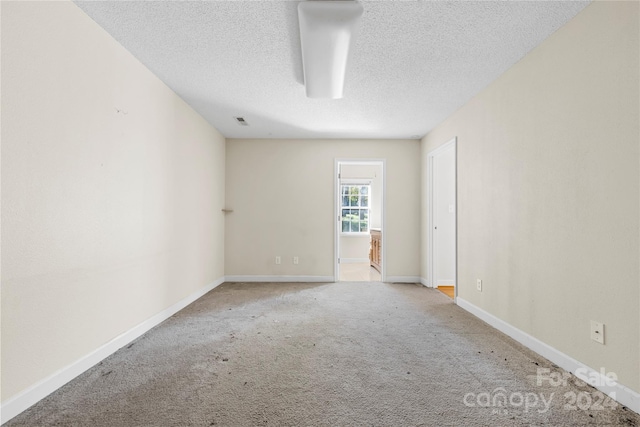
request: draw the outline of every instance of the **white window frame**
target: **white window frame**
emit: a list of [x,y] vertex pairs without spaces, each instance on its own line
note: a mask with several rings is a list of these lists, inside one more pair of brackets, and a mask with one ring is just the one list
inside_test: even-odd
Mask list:
[[[369,236],[371,228],[371,208],[372,204],[371,195],[371,180],[357,179],[346,179],[341,181],[339,186],[340,196],[340,203],[339,210],[341,218],[342,218],[342,209],[349,209],[353,208],[361,210],[366,209],[367,210],[368,226],[368,230],[365,232],[342,231],[342,220],[340,226],[340,235],[347,237]],[[366,207],[356,206],[358,207],[344,206],[342,204],[342,186],[368,186],[368,206]]]

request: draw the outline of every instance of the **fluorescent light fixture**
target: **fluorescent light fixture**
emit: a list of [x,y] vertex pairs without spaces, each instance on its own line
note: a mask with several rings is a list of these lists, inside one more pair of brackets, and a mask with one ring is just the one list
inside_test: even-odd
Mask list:
[[344,82],[349,51],[353,43],[353,34],[359,19],[363,13],[363,6],[356,1],[344,0],[324,1],[314,0],[299,3],[298,8],[304,76],[307,98],[326,98],[335,99],[343,97]]

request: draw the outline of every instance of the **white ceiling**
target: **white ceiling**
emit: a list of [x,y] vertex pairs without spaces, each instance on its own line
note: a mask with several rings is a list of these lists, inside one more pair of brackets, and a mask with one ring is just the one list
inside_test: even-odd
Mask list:
[[[589,1],[362,1],[365,10],[348,68],[343,100],[306,99],[303,80],[296,1],[78,1],[74,2],[228,138],[420,138],[451,114],[584,8]],[[243,116],[250,126],[239,126],[233,116]]]

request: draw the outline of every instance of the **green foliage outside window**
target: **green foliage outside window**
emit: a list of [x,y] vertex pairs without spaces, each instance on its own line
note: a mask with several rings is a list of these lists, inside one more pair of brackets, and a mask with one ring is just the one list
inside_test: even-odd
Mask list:
[[342,185],[341,189],[342,209],[342,232],[348,233],[369,232],[369,201],[370,185]]

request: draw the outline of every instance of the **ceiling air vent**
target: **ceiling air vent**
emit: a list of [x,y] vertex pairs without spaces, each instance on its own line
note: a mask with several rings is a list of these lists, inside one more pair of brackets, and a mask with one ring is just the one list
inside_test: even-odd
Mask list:
[[243,126],[249,126],[248,122],[242,117],[234,117],[238,124],[242,125]]

